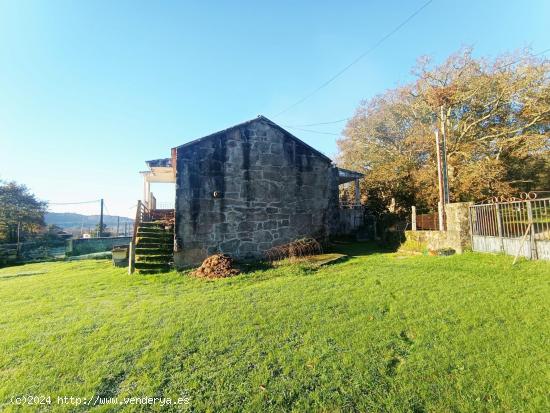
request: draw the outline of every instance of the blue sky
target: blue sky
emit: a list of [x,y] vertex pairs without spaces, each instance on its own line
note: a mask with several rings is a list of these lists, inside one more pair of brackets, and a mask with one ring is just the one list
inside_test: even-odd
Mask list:
[[[402,29],[331,84],[300,105],[278,117],[273,116],[323,83],[380,39],[426,1],[351,1],[201,2],[167,1],[0,1],[0,179],[24,182],[39,198],[55,202],[85,201],[105,197],[109,213],[129,216],[142,191],[141,171],[145,160],[169,156],[171,147],[262,114],[282,125],[301,125],[350,117],[360,101],[411,80],[410,70],[419,55],[431,55],[437,63],[464,45],[474,46],[476,56],[490,56],[530,45],[536,53],[550,47],[550,1],[434,1]],[[336,153],[336,136],[293,130],[297,136],[330,156]],[[95,213],[97,205],[56,207],[52,210]],[[160,201],[168,201],[173,188],[152,186]],[[338,134],[344,123],[308,128]]]

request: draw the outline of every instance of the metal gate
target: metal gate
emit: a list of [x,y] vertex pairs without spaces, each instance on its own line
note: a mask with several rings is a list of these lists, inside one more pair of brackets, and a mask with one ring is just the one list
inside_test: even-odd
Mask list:
[[543,259],[550,260],[550,198],[536,199],[532,196],[527,195],[520,199],[506,201],[495,199],[486,204],[470,206],[469,215],[473,250],[481,252],[503,253],[511,255],[518,255],[533,259]]

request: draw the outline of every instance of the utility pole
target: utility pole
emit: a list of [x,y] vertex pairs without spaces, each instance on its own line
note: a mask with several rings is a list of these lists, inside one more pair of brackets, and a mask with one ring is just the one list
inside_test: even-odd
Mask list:
[[436,152],[437,165],[438,179],[438,184],[439,202],[443,205],[445,202],[444,192],[443,173],[443,168],[441,156],[441,146],[439,136],[439,130],[437,129],[435,130]]
[[103,197],[100,201],[100,216],[99,227],[99,231],[98,236],[101,237],[103,236],[103,221],[104,215],[103,217],[104,211],[103,213],[104,207],[104,202]]
[[444,191],[443,174],[443,169],[441,157],[441,148],[439,136],[439,131],[437,128],[435,132],[437,163],[438,177],[439,202],[438,203],[438,216],[439,230],[442,231],[444,230],[444,215],[443,211],[445,203]]
[[443,199],[444,205],[450,202],[448,182],[447,154],[446,151],[446,114],[442,105],[440,109],[441,119],[442,143],[442,164],[443,186]]
[[119,232],[120,218],[121,217],[117,216],[117,225],[116,234],[117,238],[119,236]]

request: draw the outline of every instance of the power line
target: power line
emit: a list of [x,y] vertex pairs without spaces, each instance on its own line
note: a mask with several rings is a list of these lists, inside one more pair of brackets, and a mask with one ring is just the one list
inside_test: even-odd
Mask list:
[[354,65],[376,49],[386,40],[398,31],[430,4],[434,0],[429,0],[405,19],[391,31],[381,38],[372,46],[360,55],[354,60],[310,93],[295,102],[281,111],[273,116],[277,117],[302,103],[335,80]]
[[304,127],[308,127],[312,126],[325,125],[334,124],[350,120],[351,118],[349,117],[347,118],[339,119],[339,120],[323,122],[306,124],[287,126],[285,127],[297,127],[295,128]]
[[[349,117],[331,121],[314,123],[295,125],[284,125],[284,127],[297,129],[297,128],[314,126],[334,124],[350,120],[354,117]],[[511,62],[497,67],[495,70],[498,70],[507,67],[525,60],[525,58],[522,58]],[[550,48],[548,48],[528,57],[536,57],[544,54],[550,52]]]
[[109,210],[105,201],[102,203],[104,203],[104,207],[107,214],[107,215],[111,215],[110,211]]
[[49,202],[48,200],[48,205],[68,205],[87,204],[100,202],[100,199],[97,200],[88,201],[76,202]]
[[337,136],[341,136],[340,134],[331,132],[319,131],[307,129],[299,128],[301,127],[296,127],[288,125],[281,125],[284,127],[291,128],[289,129],[297,130],[319,134],[330,135]]

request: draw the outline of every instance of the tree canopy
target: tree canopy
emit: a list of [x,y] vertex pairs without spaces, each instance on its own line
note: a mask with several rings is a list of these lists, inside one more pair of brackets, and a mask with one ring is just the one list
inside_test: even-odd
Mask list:
[[44,227],[44,214],[48,203],[39,200],[28,190],[26,186],[18,184],[14,182],[0,182],[0,240],[12,242],[17,240],[17,230],[18,226],[22,236],[36,233]]
[[428,58],[422,56],[413,70],[414,82],[391,90],[361,103],[343,131],[343,137],[339,142],[339,163],[344,167],[354,169],[365,173],[362,188],[363,201],[382,209],[387,208],[394,197],[399,210],[407,210],[412,204],[424,209],[434,209],[437,204],[438,196],[435,130],[445,134],[446,139],[450,197],[451,202],[479,200],[492,196],[535,190],[550,190],[550,62],[535,56],[527,50],[493,59],[474,58],[471,49],[462,49],[439,65],[433,66]]

